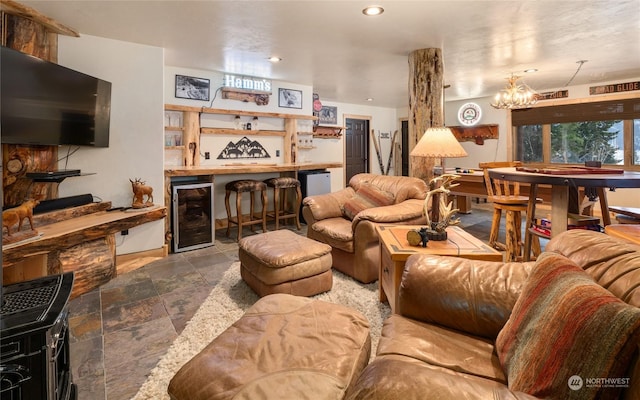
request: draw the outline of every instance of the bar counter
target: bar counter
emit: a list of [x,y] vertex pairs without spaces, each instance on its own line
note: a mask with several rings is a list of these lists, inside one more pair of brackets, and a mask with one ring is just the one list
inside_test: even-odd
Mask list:
[[[343,162],[327,162],[321,163],[311,162],[309,163],[261,164],[257,163],[230,163],[225,165],[205,166],[166,166],[164,172],[165,187],[164,196],[164,202],[170,217],[165,219],[165,241],[170,250],[173,236],[172,231],[172,183],[172,179],[178,179],[188,177],[195,177],[199,180],[207,182],[216,182],[215,176],[225,176],[218,185],[223,189],[225,180],[233,179],[230,175],[248,175],[247,178],[252,178],[251,175],[276,173],[282,176],[290,176],[298,178],[298,171],[319,170],[330,168],[343,168]],[[214,200],[214,216],[216,228],[226,227],[226,217],[215,218],[216,210],[222,211],[224,204],[218,198],[218,201]],[[217,196],[222,196],[225,190],[213,189]]]
[[341,162],[329,162],[325,163],[299,163],[277,164],[241,163],[218,166],[174,166],[165,168],[165,177],[188,176],[211,175],[221,175],[262,173],[285,172],[295,172],[303,170],[310,170],[330,168],[340,168],[344,166]]

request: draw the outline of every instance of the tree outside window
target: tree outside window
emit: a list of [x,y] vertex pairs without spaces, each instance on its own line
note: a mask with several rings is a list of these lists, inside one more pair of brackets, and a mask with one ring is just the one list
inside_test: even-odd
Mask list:
[[516,160],[519,160],[525,163],[532,163],[543,162],[543,148],[542,125],[526,125],[517,127],[516,136],[516,144],[515,148],[516,152]]
[[587,121],[583,122],[551,124],[551,162],[569,164],[575,163],[582,164],[586,161],[599,161],[603,164],[614,164],[618,165],[623,163],[623,148],[622,121]]

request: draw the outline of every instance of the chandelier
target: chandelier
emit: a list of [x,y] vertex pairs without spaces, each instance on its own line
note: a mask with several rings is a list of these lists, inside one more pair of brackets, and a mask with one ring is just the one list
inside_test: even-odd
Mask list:
[[520,77],[512,74],[510,78],[507,78],[509,83],[507,87],[496,94],[495,101],[490,105],[498,109],[517,109],[530,107],[536,103],[538,99],[538,94],[524,83],[518,84],[517,82]]

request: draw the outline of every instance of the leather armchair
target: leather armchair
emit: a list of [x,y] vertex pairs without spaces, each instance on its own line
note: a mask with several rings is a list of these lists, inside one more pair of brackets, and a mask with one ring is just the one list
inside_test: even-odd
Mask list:
[[[312,239],[329,244],[332,248],[333,267],[363,283],[369,283],[378,279],[380,259],[378,235],[375,228],[377,224],[385,223],[400,224],[426,224],[423,214],[423,204],[428,189],[426,183],[419,178],[368,174],[357,174],[351,178],[348,187],[333,193],[306,197],[303,201],[303,216],[308,226],[307,236]],[[344,215],[343,210],[345,203],[354,197],[359,189],[366,184],[373,185],[383,191],[393,194],[393,204],[379,207],[368,208],[360,212],[351,220]]]
[[[410,399],[536,399],[528,394],[510,390],[507,384],[509,378],[501,366],[495,347],[496,338],[508,319],[535,262],[499,262],[475,261],[451,257],[415,255],[408,258],[401,282],[397,314],[390,316],[384,323],[375,359],[366,367],[347,399],[365,399],[370,400],[395,398]],[[640,306],[640,246],[627,243],[600,233],[581,230],[570,230],[552,239],[547,245],[545,251],[558,253],[568,258],[584,270],[601,286],[626,303],[636,307]],[[630,382],[621,395],[620,399],[640,399],[640,366],[637,350],[629,370]]]

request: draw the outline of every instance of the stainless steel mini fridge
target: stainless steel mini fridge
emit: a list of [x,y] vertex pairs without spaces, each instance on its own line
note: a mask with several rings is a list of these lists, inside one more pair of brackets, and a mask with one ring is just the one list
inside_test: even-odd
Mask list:
[[[331,191],[331,181],[330,172],[326,170],[310,170],[306,171],[299,171],[298,176],[301,183],[302,198],[309,196],[330,193]],[[302,207],[300,210],[300,222],[306,223],[302,215]]]
[[213,192],[213,183],[209,182],[172,184],[173,242],[173,252],[179,252],[206,247],[214,245],[215,235],[214,209]]

